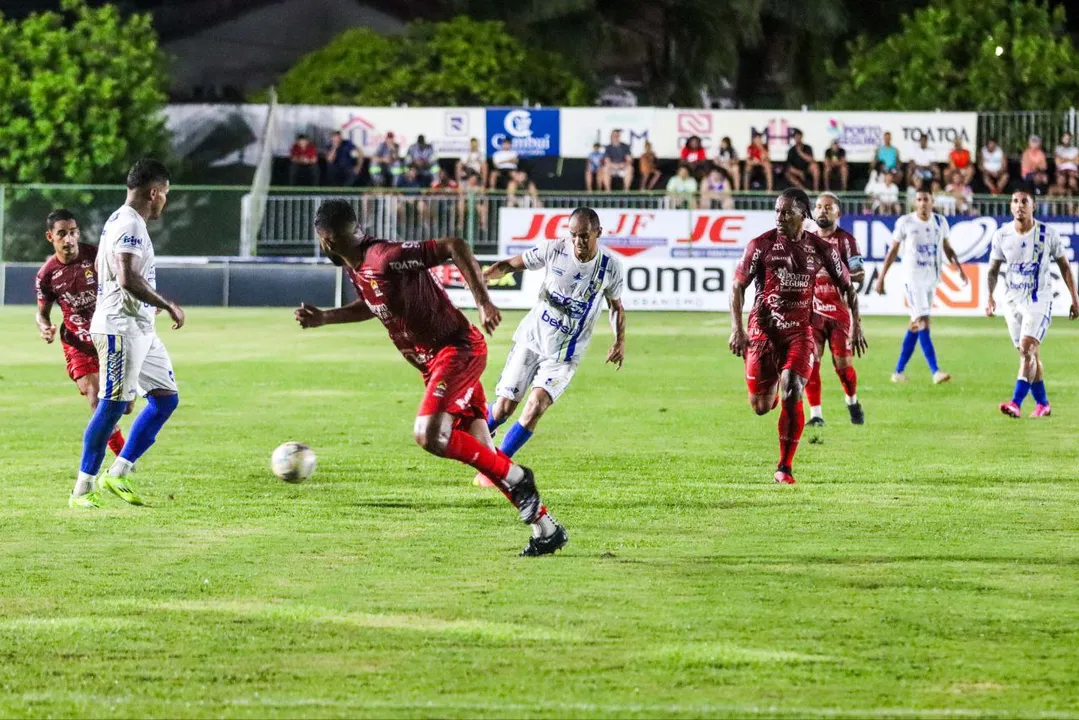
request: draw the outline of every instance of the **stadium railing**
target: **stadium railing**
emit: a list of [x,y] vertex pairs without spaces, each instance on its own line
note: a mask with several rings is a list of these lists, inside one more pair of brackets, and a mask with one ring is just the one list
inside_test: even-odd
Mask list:
[[[978,137],[979,149],[991,137],[1010,155],[1019,156],[1027,146],[1029,137],[1035,135],[1041,136],[1046,154],[1051,158],[1053,150],[1058,143],[1061,135],[1066,132],[1076,135],[1079,128],[1079,114],[1074,107],[1066,110],[1055,111],[981,111],[978,115]],[[976,148],[971,148],[972,155],[976,153]]]

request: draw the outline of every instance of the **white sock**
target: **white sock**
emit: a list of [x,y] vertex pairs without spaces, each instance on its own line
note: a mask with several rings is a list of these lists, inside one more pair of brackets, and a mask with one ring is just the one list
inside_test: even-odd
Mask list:
[[72,495],[77,496],[82,496],[94,490],[94,486],[95,476],[79,471],[76,483],[72,492]]
[[555,523],[548,513],[544,513],[537,521],[531,524],[533,538],[548,537],[555,533],[557,527]]
[[849,395],[845,396],[847,406],[852,406],[858,402],[856,393],[853,395]]
[[512,487],[514,486],[524,479],[524,472],[520,465],[513,464],[504,481],[507,487]]
[[810,411],[811,419],[818,418],[823,419],[822,409],[819,405],[817,406],[811,406]]
[[134,464],[126,459],[119,457],[117,457],[107,474],[113,477],[124,477],[130,473]]

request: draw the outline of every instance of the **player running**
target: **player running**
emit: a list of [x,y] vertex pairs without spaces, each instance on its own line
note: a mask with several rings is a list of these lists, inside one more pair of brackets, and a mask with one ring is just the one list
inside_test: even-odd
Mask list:
[[324,254],[343,265],[360,299],[342,308],[323,310],[303,304],[294,314],[303,329],[338,323],[362,322],[377,316],[402,355],[423,374],[426,388],[414,426],[414,440],[429,453],[463,462],[491,478],[518,510],[521,520],[532,527],[532,539],[520,554],[526,556],[550,555],[568,542],[568,533],[549,515],[538,494],[532,470],[516,464],[495,448],[487,427],[486,397],[480,379],[486,365],[487,347],[482,333],[457,309],[428,269],[452,259],[474,296],[483,328],[490,334],[501,322],[501,314],[491,301],[478,265],[467,243],[459,238],[403,243],[390,242],[358,233],[358,219],[351,205],[345,200],[328,200],[317,209],[315,227]]
[[[97,408],[99,385],[99,362],[89,331],[89,324],[97,301],[97,282],[95,268],[97,247],[80,242],[80,232],[75,215],[66,209],[55,209],[46,218],[46,236],[55,251],[38,271],[35,280],[38,308],[36,320],[40,336],[47,344],[54,343],[58,328],[52,324],[51,313],[54,304],[59,305],[62,315],[59,334],[69,376],[89,402],[92,412]],[[125,442],[121,431],[117,426],[108,439],[108,447],[116,455],[120,455]]]
[[[520,323],[496,389],[497,400],[491,406],[487,423],[491,433],[512,416],[521,401],[528,397],[520,418],[506,433],[499,449],[511,458],[532,436],[540,419],[566,390],[590,341],[595,324],[603,304],[600,297],[606,300],[615,339],[607,354],[606,362],[622,367],[625,350],[625,312],[621,299],[624,278],[621,263],[608,249],[598,246],[602,230],[598,214],[591,208],[579,207],[570,215],[567,238],[541,243],[522,254],[493,264],[484,273],[487,280],[495,280],[515,271],[546,269],[538,303]],[[477,484],[486,484],[482,475],[477,475]]]
[[[766,414],[783,402],[778,426],[780,453],[775,479],[778,483],[793,484],[792,463],[804,426],[802,395],[814,361],[814,337],[811,323],[816,275],[823,266],[846,301],[851,313],[851,346],[856,355],[861,355],[867,346],[862,332],[855,289],[837,247],[802,229],[809,214],[809,199],[804,190],[792,188],[781,193],[776,202],[776,228],[752,240],[737,267],[730,298],[732,330],[728,346],[736,356],[745,358],[745,369],[750,405],[758,415]],[[742,315],[746,287],[755,280],[757,290],[750,316],[748,335],[744,328]]]
[[1020,190],[1012,194],[1010,205],[1014,220],[998,229],[992,236],[988,280],[989,295],[986,307],[986,316],[993,316],[996,310],[996,302],[993,295],[1001,268],[1005,264],[1005,286],[1006,320],[1013,344],[1020,354],[1020,366],[1012,400],[1000,404],[1001,413],[1014,418],[1021,418],[1021,406],[1028,392],[1034,395],[1036,406],[1030,417],[1049,417],[1051,410],[1044,383],[1040,348],[1052,319],[1053,286],[1050,263],[1056,262],[1069,292],[1071,303],[1069,318],[1074,321],[1079,315],[1079,299],[1063,243],[1053,227],[1033,219],[1033,198],[1028,190]]
[[[810,407],[809,426],[820,427],[825,425],[821,407],[821,385],[820,368],[825,344],[829,346],[835,371],[844,389],[846,403],[852,424],[864,424],[864,413],[857,397],[857,375],[852,363],[851,312],[838,288],[832,281],[826,269],[822,268],[817,274],[814,289],[813,305],[815,342],[815,361],[806,386],[806,393]],[[841,211],[838,197],[831,193],[824,193],[818,197],[815,209],[816,234],[838,251],[843,262],[849,270],[851,282],[860,285],[864,279],[864,259],[859,252],[855,238],[837,225]]]
[[918,190],[915,199],[916,211],[900,217],[895,226],[892,244],[876,284],[876,292],[881,295],[885,294],[885,277],[898,255],[902,255],[902,265],[905,272],[905,292],[910,311],[911,323],[902,343],[900,355],[891,380],[897,383],[906,382],[905,369],[913,353],[916,344],[920,344],[930,370],[934,385],[951,381],[951,375],[939,369],[930,332],[930,313],[942,266],[942,254],[957,268],[964,286],[968,282],[966,274],[948,240],[949,228],[946,218],[933,212],[934,198],[930,190]]
[[105,382],[99,393],[100,401],[86,430],[79,475],[69,501],[70,507],[96,508],[102,504],[94,482],[104,458],[107,440],[121,415],[139,393],[147,397],[147,405],[134,420],[123,450],[99,484],[132,505],[144,504],[127,477],[136,462],[156,440],[156,436],[178,405],[178,389],[169,355],[154,329],[157,307],[171,315],[174,330],[184,326],[185,316],[183,310],[157,293],[155,255],[145,222],[159,218],[166,204],[170,183],[169,172],[162,163],[148,158],[137,161],[127,175],[127,202],[109,218],[102,230],[96,265],[99,283],[97,305],[89,328],[101,365],[105,370]]

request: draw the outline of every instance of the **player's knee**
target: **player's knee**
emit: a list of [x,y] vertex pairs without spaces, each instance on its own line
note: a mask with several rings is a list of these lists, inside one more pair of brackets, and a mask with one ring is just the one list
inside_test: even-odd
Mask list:
[[750,395],[750,404],[753,410],[758,416],[762,416],[770,412],[774,405],[774,396]]
[[417,423],[414,429],[414,439],[419,446],[429,453],[438,456],[444,455],[449,443],[449,431],[445,431],[436,424],[432,423]]

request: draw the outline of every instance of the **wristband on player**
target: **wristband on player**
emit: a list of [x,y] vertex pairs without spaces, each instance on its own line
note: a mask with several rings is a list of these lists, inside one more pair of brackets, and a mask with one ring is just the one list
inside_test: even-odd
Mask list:
[[848,262],[848,266],[851,271],[855,271],[864,268],[864,256],[856,255],[849,257]]

